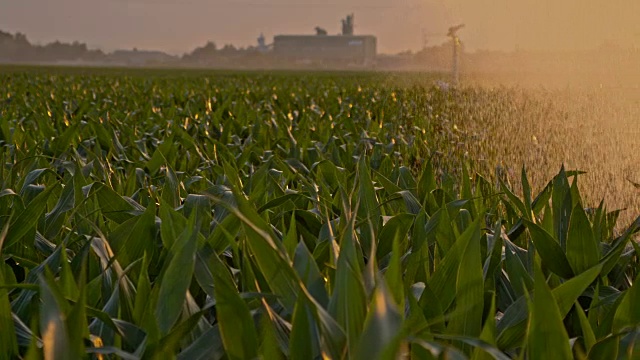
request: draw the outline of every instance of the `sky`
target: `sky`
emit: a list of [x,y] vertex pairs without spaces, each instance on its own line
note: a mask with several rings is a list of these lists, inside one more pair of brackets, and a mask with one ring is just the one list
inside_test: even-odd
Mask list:
[[106,51],[134,48],[164,51],[175,54],[182,54],[213,40],[219,47],[229,43],[243,47],[256,44],[257,37],[263,32],[268,42],[277,34],[313,34],[316,25],[336,34],[341,30],[340,20],[348,13],[355,13],[356,34],[374,34],[378,39],[378,53],[390,53],[421,49],[426,39],[427,45],[435,45],[447,40],[443,36],[449,26],[460,23],[466,24],[460,35],[468,50],[569,50],[593,48],[607,42],[626,47],[640,47],[640,0],[327,0],[47,0],[0,0],[0,30],[25,33],[32,43],[42,44],[57,40],[68,42],[76,40]]

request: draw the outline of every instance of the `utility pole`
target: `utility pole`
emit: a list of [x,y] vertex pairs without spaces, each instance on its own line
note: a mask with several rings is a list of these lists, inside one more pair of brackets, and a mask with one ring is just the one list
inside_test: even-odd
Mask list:
[[455,26],[450,27],[447,36],[452,39],[453,47],[452,75],[453,79],[453,83],[457,86],[459,83],[459,54],[460,40],[457,34],[457,32],[465,26],[464,24],[460,24]]
[[423,27],[422,32],[422,50],[426,50],[427,49],[428,39],[428,35],[425,29]]

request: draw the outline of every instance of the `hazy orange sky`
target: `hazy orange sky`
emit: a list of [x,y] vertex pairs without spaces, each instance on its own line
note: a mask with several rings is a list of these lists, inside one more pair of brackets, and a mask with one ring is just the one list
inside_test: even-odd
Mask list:
[[214,41],[220,46],[229,43],[239,46],[255,45],[258,34],[264,33],[269,42],[275,34],[313,33],[314,26],[325,27],[331,34],[340,32],[340,21],[347,13],[354,12],[356,16],[356,33],[377,35],[379,52],[392,53],[408,49],[416,50],[422,47],[423,33],[429,34],[428,42],[434,45],[443,41],[437,34],[444,33],[449,25],[460,22],[468,24],[460,34],[468,49],[572,49],[593,48],[607,41],[624,46],[640,46],[640,0],[341,0],[297,0],[10,0],[0,0],[0,30],[25,33],[32,42],[43,43],[55,40],[70,41],[77,40],[105,50],[124,48],[156,49],[178,54],[189,51],[209,41]]

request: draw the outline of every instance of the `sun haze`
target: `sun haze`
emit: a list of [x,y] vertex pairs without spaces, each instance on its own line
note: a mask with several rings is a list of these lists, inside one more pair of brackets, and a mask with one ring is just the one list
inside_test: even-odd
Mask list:
[[356,33],[377,35],[380,53],[390,53],[421,48],[425,41],[434,44],[444,41],[443,35],[451,24],[463,22],[468,24],[463,34],[468,50],[484,49],[501,50],[526,49],[537,50],[578,49],[593,48],[605,43],[612,43],[625,47],[639,46],[640,24],[634,17],[640,12],[640,2],[632,0],[609,1],[601,0],[578,1],[524,0],[517,1],[501,0],[480,1],[462,0],[351,0],[330,2],[314,0],[190,0],[182,1],[160,0],[23,0],[0,2],[0,30],[25,33],[32,42],[43,43],[57,40],[86,42],[90,47],[108,50],[133,47],[160,50],[176,54],[187,52],[208,41],[239,46],[254,45],[259,34],[263,32],[268,39],[278,34],[312,34],[315,26],[326,28],[329,33],[339,33],[339,19],[347,13],[356,13]]

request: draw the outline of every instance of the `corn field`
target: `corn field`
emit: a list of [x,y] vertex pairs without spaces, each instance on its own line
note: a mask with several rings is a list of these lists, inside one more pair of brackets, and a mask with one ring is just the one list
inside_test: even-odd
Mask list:
[[573,104],[564,92],[471,86],[453,89],[434,76],[397,74],[240,73],[169,70],[119,70],[0,68],[0,315],[0,358],[49,359],[525,359],[622,359],[639,357],[640,315],[639,248],[634,239],[640,228],[638,198],[625,176],[601,187],[602,173],[630,170],[635,158],[630,153],[613,168],[598,162],[608,155],[586,150],[595,141],[567,138],[585,130],[570,119],[582,114],[595,127],[594,102]]

